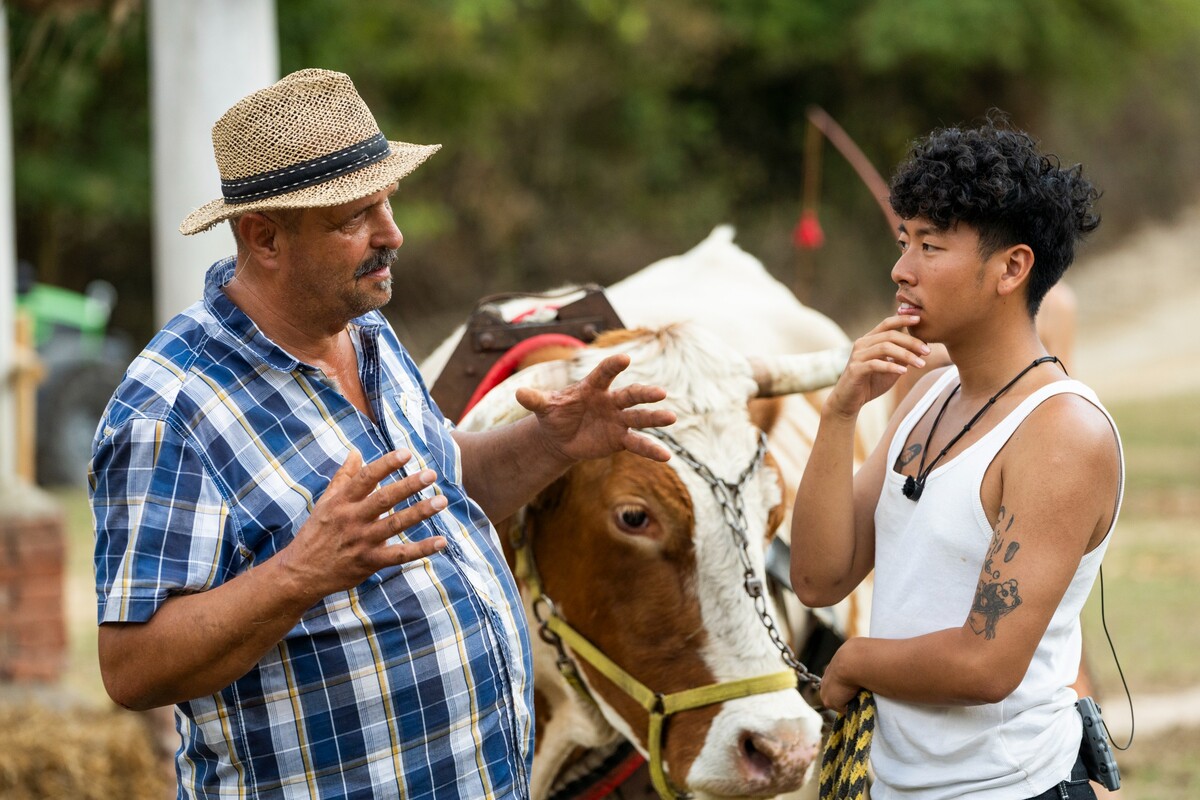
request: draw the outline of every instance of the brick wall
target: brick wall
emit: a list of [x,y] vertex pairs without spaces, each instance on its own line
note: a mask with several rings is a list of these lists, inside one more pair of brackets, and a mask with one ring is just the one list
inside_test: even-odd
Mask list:
[[66,632],[64,614],[65,539],[63,516],[49,496],[32,486],[14,483],[0,489],[0,682],[54,682],[61,676],[66,660]]

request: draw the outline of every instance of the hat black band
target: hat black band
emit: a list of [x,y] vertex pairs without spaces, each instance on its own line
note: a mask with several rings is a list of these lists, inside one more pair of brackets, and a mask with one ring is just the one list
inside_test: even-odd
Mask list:
[[232,204],[246,203],[289,193],[305,187],[322,183],[344,174],[358,170],[383,159],[391,153],[389,144],[383,133],[378,133],[367,140],[324,156],[284,168],[267,172],[236,180],[222,180],[222,193],[226,202]]

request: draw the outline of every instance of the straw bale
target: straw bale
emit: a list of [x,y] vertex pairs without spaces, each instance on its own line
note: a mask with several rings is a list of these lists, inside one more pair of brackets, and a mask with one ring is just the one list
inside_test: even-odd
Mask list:
[[116,707],[96,708],[27,700],[0,704],[0,796],[9,800],[44,800],[48,798],[69,798],[81,800],[110,800],[114,798],[156,800],[174,797],[175,789],[170,769],[145,717]]

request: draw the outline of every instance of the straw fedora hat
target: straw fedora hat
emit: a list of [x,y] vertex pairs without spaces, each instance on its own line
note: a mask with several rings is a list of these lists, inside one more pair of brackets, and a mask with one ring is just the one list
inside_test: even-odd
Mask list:
[[190,213],[178,228],[185,236],[202,232],[222,221],[243,213],[274,208],[298,208],[334,206],[374,194],[412,172],[441,146],[388,141],[347,75],[320,69],[307,69],[292,73],[271,86],[248,95],[232,107],[214,124],[212,131],[213,149],[221,180],[223,196]]

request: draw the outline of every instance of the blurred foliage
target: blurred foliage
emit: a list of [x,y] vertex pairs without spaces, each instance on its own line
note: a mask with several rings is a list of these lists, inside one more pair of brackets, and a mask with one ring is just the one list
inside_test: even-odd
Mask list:
[[153,324],[150,292],[150,174],[149,83],[145,11],[139,0],[52,2],[6,2],[8,16],[18,258],[32,265],[38,280],[80,291],[95,277],[114,283],[121,295],[113,323],[144,340]]
[[[611,282],[654,260],[686,250],[721,221],[737,225],[739,242],[808,301],[846,324],[874,311],[888,296],[892,237],[864,186],[829,146],[822,148],[821,216],[828,242],[818,253],[796,254],[789,238],[799,210],[807,106],[825,107],[885,174],[913,138],[934,126],[974,120],[996,106],[1072,161],[1082,160],[1106,192],[1105,215],[1118,230],[1147,214],[1164,215],[1193,194],[1200,175],[1191,134],[1200,122],[1200,19],[1195,0],[956,0],[434,0],[373,3],[342,0],[287,0],[277,4],[282,72],[315,65],[348,72],[391,138],[446,144],[443,152],[403,185],[396,216],[407,237],[399,290],[389,311],[417,353],[435,344],[482,294],[575,281]],[[9,3],[20,255],[36,263],[39,277],[76,288],[95,276],[143,287],[150,272],[146,9],[138,0]],[[150,335],[149,293],[141,303],[125,292],[116,317],[140,337]]]

